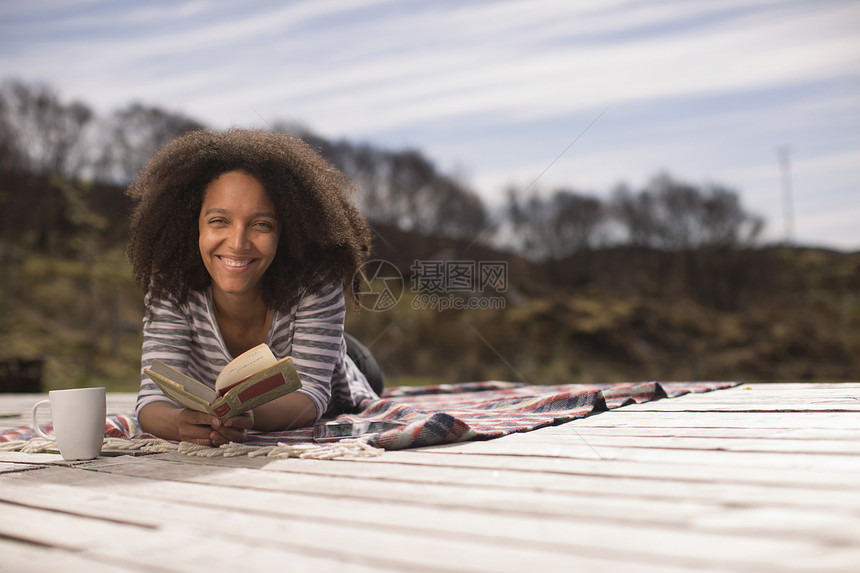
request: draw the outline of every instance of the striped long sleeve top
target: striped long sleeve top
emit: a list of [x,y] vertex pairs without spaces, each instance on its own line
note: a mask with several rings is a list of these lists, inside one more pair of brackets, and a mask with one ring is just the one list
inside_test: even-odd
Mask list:
[[[311,399],[316,408],[317,418],[353,411],[363,399],[376,397],[364,375],[347,355],[342,331],[346,309],[342,285],[337,284],[319,293],[303,295],[289,313],[274,312],[266,342],[278,359],[291,356],[303,386],[298,392]],[[179,305],[170,301],[147,299],[143,330],[141,385],[135,410],[138,414],[145,405],[155,401],[167,401],[178,405],[163,394],[144,372],[157,359],[198,380],[213,386],[219,372],[234,358],[227,349],[216,320],[211,292],[191,292],[187,303]]]

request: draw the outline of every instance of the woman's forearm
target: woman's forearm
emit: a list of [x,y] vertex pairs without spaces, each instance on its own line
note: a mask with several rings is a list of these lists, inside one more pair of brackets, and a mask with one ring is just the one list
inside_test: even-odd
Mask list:
[[262,431],[276,431],[306,427],[310,426],[315,422],[317,415],[316,409],[311,399],[302,394],[292,393],[276,399],[254,409],[254,429]]
[[138,417],[139,422],[143,431],[164,439],[178,441],[180,440],[177,418],[182,409],[177,407],[170,403],[165,401],[157,401],[146,405],[141,410]]

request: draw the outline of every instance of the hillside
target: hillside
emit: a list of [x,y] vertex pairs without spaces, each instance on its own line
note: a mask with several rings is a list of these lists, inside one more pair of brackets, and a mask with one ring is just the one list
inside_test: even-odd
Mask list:
[[394,234],[387,244],[398,245],[398,253],[380,252],[398,262],[407,282],[405,297],[416,296],[409,288],[408,252],[427,260],[506,260],[509,264],[509,287],[503,308],[467,310],[416,310],[403,302],[391,312],[363,312],[349,318],[352,329],[371,341],[389,370],[397,375],[448,380],[492,378],[523,379],[531,383],[606,382],[649,379],[672,380],[731,379],[747,381],[805,380],[843,380],[860,378],[860,300],[860,255],[805,248],[774,248],[676,253],[624,248],[579,253],[563,261],[542,265],[456,242]]

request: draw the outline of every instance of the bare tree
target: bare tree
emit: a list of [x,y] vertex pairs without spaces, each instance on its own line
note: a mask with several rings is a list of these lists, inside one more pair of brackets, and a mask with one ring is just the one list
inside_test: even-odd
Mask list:
[[393,152],[376,148],[367,144],[354,144],[346,141],[332,142],[314,134],[298,124],[275,123],[273,129],[301,138],[347,175],[355,184],[357,206],[370,221],[392,225],[404,230],[464,239],[473,237],[491,227],[486,207],[479,196],[455,178],[439,172],[433,163],[416,150]]
[[756,239],[763,227],[763,219],[745,211],[741,205],[737,193],[722,186],[707,186],[702,188],[676,180],[666,174],[657,175],[639,194],[633,194],[625,187],[618,188],[613,194],[610,209],[614,218],[626,232],[627,242],[634,246],[671,250],[684,250],[702,247],[736,247],[750,244]]
[[547,198],[536,192],[526,199],[519,190],[511,188],[508,192],[508,213],[509,219],[525,253],[538,259],[557,260],[579,251],[591,249],[597,244],[604,217],[604,207],[600,199],[565,189],[559,189]]
[[658,226],[655,203],[652,196],[647,193],[634,194],[626,185],[621,185],[614,190],[609,208],[613,219],[618,222],[623,232],[626,236],[626,242],[635,247],[648,247],[654,245],[658,233],[657,226]]
[[428,232],[450,237],[465,239],[477,239],[480,234],[493,227],[484,203],[479,196],[451,178],[443,177],[437,181],[429,195],[428,200],[433,218],[426,222],[429,226]]
[[95,172],[98,179],[126,185],[157,151],[176,137],[193,130],[202,128],[203,124],[191,118],[155,107],[135,103],[112,114],[104,124],[102,131],[103,142],[100,147],[102,151],[96,162]]
[[702,228],[707,229],[707,235],[704,239],[706,244],[717,246],[748,246],[754,243],[759,236],[764,227],[764,220],[761,216],[750,214],[743,209],[738,194],[730,189],[718,185],[710,188],[702,207]]
[[0,110],[3,114],[4,137],[15,141],[13,146],[6,145],[17,157],[24,171],[40,175],[60,175],[66,177],[78,177],[86,165],[88,149],[83,144],[85,130],[94,117],[91,109],[81,102],[63,103],[55,91],[46,85],[30,84],[15,80],[5,80],[0,87]]
[[24,170],[26,166],[20,145],[11,122],[10,104],[4,96],[0,93],[0,170],[7,172],[15,171],[19,172]]

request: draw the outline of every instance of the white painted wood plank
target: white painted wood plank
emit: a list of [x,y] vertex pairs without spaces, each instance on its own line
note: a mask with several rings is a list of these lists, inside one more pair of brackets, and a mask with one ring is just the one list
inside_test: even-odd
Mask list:
[[[111,520],[90,516],[90,507],[99,497],[90,498],[90,503],[82,506],[74,501],[74,493],[66,491],[71,506],[55,496],[54,502],[43,508],[28,507],[15,504],[0,503],[0,538],[16,539],[75,553],[83,571],[88,571],[86,565],[94,561],[93,570],[99,570],[98,564],[116,565],[116,570],[174,571],[178,572],[244,570],[265,571],[288,563],[291,571],[352,571],[366,573],[377,569],[330,558],[310,555],[302,548],[290,548],[291,543],[279,543],[275,540],[267,546],[258,539],[247,539],[241,530],[232,530],[231,522],[237,514],[221,514],[219,524],[204,523],[202,528],[195,528],[193,523],[178,527],[174,524],[189,508],[181,508],[183,512],[167,512],[162,516],[163,524],[158,527],[134,524],[134,511],[144,511],[143,504],[123,513],[127,498],[108,497],[116,506]],[[290,524],[284,524],[276,534],[290,529]],[[9,570],[2,561],[0,567],[4,573]]]
[[686,427],[682,429],[674,428],[630,426],[586,426],[575,422],[567,424],[546,427],[534,431],[541,434],[550,435],[574,431],[581,436],[604,436],[658,438],[673,438],[681,436],[685,438],[724,439],[742,439],[765,440],[773,442],[788,440],[813,443],[824,442],[860,442],[860,429],[855,430],[830,428],[783,428],[779,429],[763,428],[730,428],[724,427],[716,428]]
[[[556,554],[494,545],[480,546],[454,538],[446,540],[405,539],[393,533],[372,538],[360,530],[349,530],[346,537],[336,528],[326,528],[313,537],[308,537],[281,521],[257,539],[247,539],[244,533],[208,532],[206,540],[194,537],[186,540],[172,532],[163,536],[163,540],[143,539],[127,550],[119,547],[108,548],[116,558],[154,564],[174,571],[203,572],[235,570],[250,571],[274,571],[282,569],[290,571],[327,572],[413,571],[417,573],[452,573],[517,572],[534,570],[588,570],[613,572],[638,571],[654,573],[665,571],[669,573],[692,570],[671,565],[631,561],[619,564],[607,559],[585,555]],[[343,547],[362,542],[361,553],[356,555]],[[311,542],[299,546],[293,538]]]
[[[590,511],[600,512],[600,494],[608,496],[607,508],[643,512],[646,503],[630,503],[630,497],[640,496],[646,500],[654,496],[668,496],[672,503],[677,503],[689,495],[690,483],[674,482],[655,493],[659,484],[646,481],[627,486],[624,499],[612,500],[614,480],[593,480],[584,500],[571,499],[562,495],[547,498],[549,492],[575,493],[581,485],[566,475],[552,482],[540,476],[525,479],[510,472],[494,470],[485,472],[451,472],[447,468],[433,467],[430,473],[422,471],[406,474],[403,467],[391,464],[352,462],[335,463],[306,460],[280,460],[264,467],[266,471],[282,471],[287,464],[304,472],[317,470],[317,480],[304,475],[287,478],[295,490],[326,495],[350,495],[375,499],[407,502],[410,496],[433,503],[479,508],[510,507],[510,511],[549,511],[578,514],[589,507],[588,497],[594,497]],[[787,489],[781,493],[773,488],[747,489],[745,499],[727,498],[722,483],[698,494],[718,498],[724,504],[762,505],[770,501],[778,504],[806,502],[808,508],[820,507],[822,499],[815,500],[816,490]],[[232,475],[219,474],[217,483],[242,483],[250,487],[268,487],[280,479],[260,478],[247,472],[239,471]],[[834,509],[857,512],[859,500],[854,496],[852,505],[850,496],[854,495],[854,485],[839,495],[826,489],[831,513]],[[158,470],[163,475],[170,473],[172,479],[200,480],[199,471],[183,466],[170,470]],[[387,466],[375,472],[345,468],[345,464]],[[473,489],[461,489],[464,484],[479,488],[479,494]],[[442,490],[447,497],[443,499],[437,486],[447,486]],[[344,474],[361,480],[340,477],[336,474]],[[186,478],[173,477],[183,473],[188,474]],[[391,483],[391,479],[406,483],[401,483]],[[766,501],[756,501],[760,495]]]
[[649,405],[659,405],[658,409],[671,407],[672,403],[709,405],[716,404],[747,406],[754,404],[758,408],[765,408],[780,404],[792,406],[807,404],[820,405],[833,404],[838,408],[854,408],[860,395],[860,384],[823,385],[809,384],[746,384],[726,389],[699,393],[690,393],[670,398],[656,400],[642,404],[625,406],[624,408],[636,410]]
[[[473,478],[464,478],[462,472],[453,478],[433,468],[414,467],[412,479],[396,479],[384,476],[385,469],[379,468],[376,477],[356,475],[357,471],[349,467],[343,467],[343,475],[328,475],[317,473],[297,473],[282,471],[263,471],[237,467],[202,467],[191,464],[165,462],[157,463],[153,458],[143,458],[147,463],[101,465],[97,470],[114,474],[155,478],[162,480],[182,481],[204,485],[233,486],[240,482],[246,486],[265,491],[284,491],[335,498],[402,503],[405,508],[414,505],[434,507],[459,507],[493,511],[503,508],[508,512],[524,515],[547,516],[562,516],[576,511],[578,500],[567,496],[564,476],[549,476],[533,480],[529,487],[516,487],[506,473],[489,470],[476,471]],[[550,487],[550,480],[555,481],[555,488]],[[493,479],[501,483],[492,484]]]
[[[323,554],[334,560],[348,562],[362,561],[375,566],[414,569],[480,571],[487,570],[481,561],[492,555],[501,559],[491,567],[500,571],[521,571],[539,565],[598,566],[602,569],[622,571],[632,565],[612,566],[611,560],[596,554],[596,548],[576,544],[569,522],[557,520],[548,521],[520,520],[503,540],[498,536],[497,517],[484,517],[478,528],[448,528],[457,515],[443,515],[437,523],[422,523],[411,531],[401,525],[400,520],[378,523],[375,529],[328,515],[339,515],[339,504],[316,501],[306,515],[296,514],[292,506],[286,516],[277,516],[271,507],[226,507],[214,499],[212,507],[201,507],[197,499],[190,505],[185,498],[178,503],[109,493],[103,490],[88,490],[84,496],[76,495],[81,487],[80,482],[73,487],[54,484],[24,484],[19,488],[27,497],[28,503],[47,509],[138,524],[167,533],[177,531],[202,539],[228,537],[234,543],[246,542],[254,549],[267,546]],[[137,562],[133,556],[142,550],[136,543],[131,558],[123,552],[122,559]],[[190,548],[184,546],[178,553],[186,558]],[[101,554],[104,549],[90,549],[90,553]],[[486,531],[480,525],[496,527]],[[369,505],[367,509],[373,513],[376,507]]]
[[[860,514],[860,496],[854,495],[856,488],[848,482],[842,488],[822,487],[819,482],[803,486],[789,479],[786,483],[774,483],[763,478],[751,483],[738,482],[720,477],[693,479],[682,472],[664,471],[659,475],[636,476],[630,472],[603,473],[609,467],[605,464],[585,468],[578,460],[560,458],[447,454],[410,452],[391,452],[384,457],[370,459],[360,463],[385,465],[394,464],[431,466],[434,473],[445,467],[468,467],[490,469],[503,476],[510,471],[530,473],[560,473],[565,475],[565,491],[595,496],[613,496],[678,500],[707,500],[729,506],[754,506],[758,504],[820,508],[829,511],[849,511]],[[332,467],[331,472],[352,473],[349,468]],[[303,466],[297,466],[296,471],[302,471]]]
[[799,393],[811,392],[825,394],[832,393],[836,394],[844,392],[860,391],[860,383],[854,382],[818,383],[790,382],[783,383],[744,383],[725,390],[730,393],[736,393],[746,391],[754,391],[764,393],[774,392]]
[[587,444],[592,447],[665,449],[744,452],[779,454],[804,455],[831,455],[837,457],[860,458],[860,440],[832,440],[754,439],[738,437],[730,438],[714,435],[707,437],[692,437],[680,434],[659,436],[619,436],[607,435],[597,432],[584,433],[569,425],[547,428],[528,433],[514,434],[505,438],[506,442],[527,442],[531,444],[559,444],[572,443]]
[[5,573],[25,572],[30,573],[107,573],[152,571],[149,567],[129,567],[114,563],[108,564],[80,555],[79,553],[31,543],[17,542],[11,540],[0,538],[0,569]]
[[[531,461],[537,458],[558,458],[574,460],[564,466],[554,465],[554,472],[565,466],[574,472],[593,471],[598,473],[626,471],[632,464],[636,464],[636,476],[658,477],[666,475],[682,479],[749,479],[751,475],[770,483],[776,481],[790,485],[806,485],[818,487],[852,487],[860,477],[860,455],[802,454],[774,452],[723,451],[716,442],[710,450],[664,448],[618,447],[611,444],[599,445],[599,439],[585,439],[576,435],[554,436],[552,440],[538,440],[527,434],[483,442],[468,442],[440,447],[422,449],[421,453],[477,454],[498,459],[509,456],[519,456]],[[300,471],[312,471],[315,466],[313,460],[284,460],[270,463],[269,468],[290,467]],[[407,463],[414,452],[406,452],[395,458],[396,452],[386,452],[379,460],[392,459]],[[193,457],[189,463],[225,464],[232,465],[237,463],[230,459],[205,461]],[[349,471],[356,472],[362,465],[357,460]],[[168,454],[161,459],[180,459]],[[439,460],[435,465],[445,465],[444,460]],[[650,468],[660,473],[647,473]],[[321,467],[334,467],[323,463]],[[404,469],[404,474],[412,470]]]
[[0,451],[0,462],[14,464],[18,464],[22,466],[40,466],[49,464],[54,465],[73,465],[87,463],[86,461],[65,461],[59,453],[37,453],[35,454],[12,451]]
[[[0,500],[25,499],[29,506],[62,508],[66,512],[83,513],[92,517],[131,522],[152,527],[160,525],[166,515],[177,511],[175,503],[209,508],[212,515],[205,515],[206,519],[221,519],[219,512],[259,513],[275,517],[388,529],[395,528],[420,534],[458,535],[500,540],[506,543],[539,545],[552,544],[564,546],[571,542],[564,533],[556,530],[538,531],[544,525],[571,518],[596,518],[602,522],[618,521],[638,525],[661,523],[669,526],[688,522],[698,514],[722,510],[715,504],[643,500],[624,500],[633,515],[613,518],[611,497],[607,506],[585,496],[577,496],[576,505],[569,503],[570,513],[550,516],[512,511],[504,504],[495,507],[473,508],[452,504],[411,504],[407,511],[401,502],[388,500],[381,496],[375,499],[337,499],[322,492],[311,494],[256,489],[253,484],[243,487],[238,483],[217,486],[171,480],[159,482],[156,487],[149,480],[127,476],[108,476],[94,472],[77,472],[73,485],[67,485],[70,471],[54,468],[16,479],[0,479]],[[335,512],[320,512],[335,506]],[[506,495],[512,498],[517,493],[508,491]],[[439,492],[444,494],[446,488],[440,487]]]
[[837,381],[833,382],[774,382],[752,383],[746,383],[734,388],[738,388],[751,387],[757,389],[786,389],[802,391],[811,390],[843,389],[848,388],[860,389],[860,382],[856,381]]
[[[321,573],[369,573],[380,570],[378,563],[358,563],[341,560],[339,551],[310,551],[304,547],[293,546],[288,540],[250,539],[240,530],[233,530],[220,533],[181,526],[170,525],[133,539],[118,539],[109,544],[82,552],[87,557],[109,563],[117,563],[124,567],[132,566],[146,567],[148,571],[186,573],[210,573],[214,571],[273,571],[282,570]],[[223,525],[223,529],[229,529],[227,520]]]
[[814,467],[778,468],[744,467],[728,467],[717,465],[701,466],[693,464],[681,464],[662,462],[642,463],[646,460],[615,460],[608,458],[577,458],[567,455],[563,448],[553,446],[542,448],[529,454],[519,447],[498,446],[488,449],[486,442],[442,448],[428,448],[422,451],[468,456],[490,456],[494,460],[506,456],[521,456],[525,459],[535,459],[531,456],[569,459],[577,463],[580,473],[608,477],[633,477],[651,479],[677,479],[683,481],[706,481],[720,480],[730,483],[766,484],[776,486],[795,486],[848,489],[857,485],[856,473],[823,472]]
[[554,440],[545,442],[533,440],[503,439],[492,442],[467,442],[444,448],[450,453],[565,457],[574,459],[663,464],[678,466],[691,465],[702,468],[712,469],[722,475],[729,471],[744,469],[756,471],[785,471],[826,472],[832,474],[837,484],[851,477],[860,478],[860,457],[849,455],[824,454],[780,453],[708,450],[684,450],[604,446],[596,446],[580,436],[574,435],[570,437],[559,436]]
[[[535,524],[521,519],[517,527],[522,531],[534,527],[539,528],[532,547],[524,545],[521,535],[503,541],[498,537],[495,522],[486,520],[483,528],[479,522],[463,535],[449,536],[453,532],[445,527],[450,520],[443,520],[440,538],[434,539],[432,530],[416,535],[403,532],[401,527],[368,531],[366,526],[358,527],[329,522],[283,520],[273,516],[270,508],[246,508],[241,512],[189,506],[173,509],[170,503],[136,500],[124,495],[115,500],[103,490],[93,491],[89,503],[80,504],[55,485],[41,487],[42,497],[37,486],[29,489],[30,499],[70,512],[93,511],[106,512],[111,519],[141,519],[145,522],[157,522],[162,512],[171,516],[169,529],[192,530],[201,538],[225,535],[265,544],[300,546],[307,549],[326,550],[348,561],[357,557],[387,561],[389,565],[406,566],[431,562],[440,569],[484,570],[476,556],[494,555],[499,560],[493,568],[504,571],[519,571],[545,564],[573,566],[599,558],[595,552],[601,551],[606,555],[619,555],[627,560],[644,559],[652,564],[721,562],[728,566],[767,565],[777,556],[790,558],[793,563],[808,564],[819,557],[821,546],[807,535],[798,535],[793,539],[750,538],[736,533],[713,535],[695,531],[651,528],[603,523],[591,520],[541,520]],[[328,536],[339,539],[333,548]],[[724,554],[729,546],[733,549],[730,557]],[[839,555],[832,555],[830,563],[835,563]],[[443,550],[445,559],[435,554]],[[405,548],[402,554],[393,548]],[[380,556],[378,550],[388,548]]]
[[793,390],[785,389],[767,389],[760,387],[739,387],[730,389],[704,393],[682,395],[677,397],[624,406],[625,411],[681,411],[685,410],[698,411],[779,411],[783,410],[794,411],[860,411],[860,388],[822,389],[797,388]]
[[[640,482],[640,489],[621,496],[610,490],[597,488],[592,492],[558,495],[547,492],[522,492],[512,489],[497,491],[494,503],[477,505],[461,499],[470,497],[472,491],[461,492],[443,482],[437,485],[435,498],[425,503],[413,502],[406,512],[401,501],[384,496],[385,484],[379,486],[380,494],[368,499],[337,499],[337,512],[326,518],[373,525],[385,528],[394,523],[406,528],[417,522],[420,530],[439,530],[447,534],[454,530],[465,536],[472,534],[508,539],[509,544],[523,541],[564,543],[564,538],[544,532],[534,539],[528,536],[544,521],[575,518],[607,523],[617,522],[645,527],[654,525],[673,526],[689,525],[701,516],[739,512],[750,506],[780,510],[794,515],[794,522],[807,522],[814,518],[823,523],[812,537],[806,532],[798,537],[834,544],[850,533],[860,541],[856,508],[840,506],[835,510],[817,505],[773,506],[751,495],[741,504],[713,498],[691,499],[679,494],[677,485],[671,495],[656,496],[643,489],[648,485]],[[203,488],[192,487],[193,482],[180,480],[162,481],[156,485],[132,476],[102,476],[95,472],[70,472],[56,467],[14,479],[0,480],[9,492],[0,491],[0,499],[14,500],[20,494],[30,503],[47,503],[56,498],[62,499],[64,506],[103,517],[119,519],[109,513],[99,513],[107,495],[106,488],[131,496],[198,504],[205,503],[217,508],[280,514],[319,520],[320,504],[325,504],[338,493],[329,489],[307,494],[266,490],[257,493],[257,480],[249,480],[244,473],[241,481]],[[558,502],[552,513],[542,513],[531,506],[515,501],[520,496],[532,499]],[[145,525],[155,525],[158,521],[147,521],[147,514],[155,508],[150,507],[133,519]],[[796,533],[793,528],[786,529],[782,523],[770,524],[771,533]],[[123,516],[133,508],[126,503],[121,505]],[[834,524],[828,531],[823,522]],[[228,491],[229,487],[241,488],[241,491]],[[78,492],[77,498],[66,494]]]
[[0,536],[43,545],[48,545],[69,551],[79,551],[105,544],[115,536],[126,536],[133,537],[144,533],[146,528],[110,522],[51,511],[45,511],[22,506],[15,503],[1,502],[0,507]]
[[842,429],[854,431],[860,429],[860,417],[851,413],[816,412],[763,412],[759,413],[723,412],[633,411],[631,406],[597,414],[568,422],[576,426],[584,426],[682,428],[722,428],[795,429]]
[[[660,479],[668,478],[689,481],[710,481],[718,479],[731,483],[746,483],[788,486],[807,486],[821,488],[850,488],[856,485],[857,473],[849,468],[825,472],[820,470],[824,464],[814,463],[820,458],[830,460],[831,456],[810,457],[806,456],[795,457],[782,461],[783,455],[772,455],[773,460],[761,463],[759,455],[725,452],[714,452],[726,456],[731,456],[736,465],[714,463],[704,466],[686,459],[677,452],[668,451],[663,456],[660,451],[629,449],[633,454],[618,455],[611,449],[596,450],[587,446],[576,447],[565,444],[543,444],[513,443],[507,438],[483,442],[473,442],[421,449],[422,453],[490,456],[494,459],[504,459],[510,456],[520,456],[526,459],[535,458],[567,459],[576,473],[598,475],[606,477],[630,477]],[[190,458],[177,454],[162,454],[156,457],[169,460],[173,459],[191,464],[200,463],[255,466],[272,462],[243,458],[215,458],[210,462],[200,458]],[[113,462],[108,458],[98,460],[102,467]],[[743,464],[736,464],[739,455],[746,455]],[[831,459],[829,466],[836,467],[837,463]],[[308,460],[295,460],[300,466]],[[397,452],[386,452],[384,458]],[[407,456],[416,451],[404,452]],[[713,462],[715,458],[704,456]]]
[[789,413],[793,412],[804,413],[837,413],[841,412],[860,413],[860,403],[851,403],[836,400],[830,401],[798,401],[793,403],[785,402],[769,402],[757,400],[753,402],[742,403],[728,402],[696,402],[673,399],[671,400],[661,400],[639,404],[635,404],[615,409],[619,411],[640,412],[734,412],[767,413],[774,412]]
[[[583,539],[582,554],[576,555],[522,550],[499,545],[478,546],[453,538],[442,542],[420,539],[415,542],[394,534],[368,539],[357,530],[348,532],[362,542],[367,558],[347,554],[342,546],[343,537],[325,538],[326,534],[338,535],[338,531],[325,530],[309,540],[315,544],[290,546],[291,553],[271,544],[289,545],[288,537],[296,531],[285,524],[280,528],[271,533],[280,536],[279,540],[259,539],[242,546],[243,536],[212,534],[205,539],[190,537],[171,531],[159,537],[149,536],[139,539],[130,547],[112,546],[99,551],[99,555],[111,555],[118,560],[152,565],[164,570],[185,572],[223,570],[269,571],[286,566],[292,571],[334,572],[349,571],[407,571],[419,573],[463,573],[543,571],[659,572],[666,573],[707,569],[720,571],[757,572],[815,571],[820,573],[853,571],[860,554],[851,548],[815,549],[813,555],[800,546],[747,538],[722,539],[713,537],[699,540],[683,532],[655,540],[680,552],[694,554],[690,557],[663,556],[646,531],[608,532],[586,529],[575,534]],[[586,554],[599,551],[587,542],[593,539],[602,540],[619,533],[627,535],[596,557]],[[299,558],[314,559],[317,555],[329,557],[331,561],[309,567]],[[313,554],[297,556],[298,551],[306,551]],[[611,560],[618,557],[626,557],[625,562]]]
[[[495,449],[457,453],[459,446],[389,453],[371,460],[326,462],[307,460],[196,460],[174,455],[145,459],[100,459],[74,468],[57,465],[40,469],[37,463],[1,460],[37,469],[0,475],[0,481],[48,487],[33,476],[53,476],[62,494],[92,489],[94,494],[135,481],[134,495],[114,489],[102,509],[115,512],[133,498],[184,507],[203,504],[214,512],[225,490],[233,492],[230,507],[217,509],[233,516],[264,513],[279,529],[309,522],[323,528],[318,507],[328,510],[344,533],[366,529],[409,550],[411,535],[422,527],[438,538],[440,525],[450,516],[465,530],[527,527],[532,545],[524,548],[499,532],[494,540],[464,539],[459,547],[470,566],[491,568],[501,556],[495,548],[516,549],[511,563],[519,564],[535,552],[546,558],[545,545],[565,541],[539,535],[548,525],[561,520],[584,548],[550,548],[580,560],[564,564],[600,570],[599,564],[626,565],[644,563],[656,569],[675,566],[746,570],[828,569],[845,570],[858,563],[856,472],[777,467],[764,471],[745,461],[741,467],[701,467],[652,454],[643,459],[605,460],[533,454],[536,445],[581,450],[583,446],[566,444],[573,437],[545,432],[478,444],[497,444]],[[692,423],[703,430],[829,432],[831,442],[825,446],[853,459],[855,450],[844,451],[852,430],[860,429],[852,412],[634,412],[624,408],[572,423],[601,419],[601,423],[579,428],[596,436],[573,435],[593,450],[674,450],[661,441],[619,440],[597,433],[602,428],[625,431],[650,430],[683,435],[686,447],[727,460],[745,452],[711,452],[703,439],[740,447],[760,446],[751,436],[711,437],[683,434]],[[223,530],[204,531],[193,524],[181,524],[177,532],[158,529],[135,547],[134,563],[153,563],[146,551],[185,536],[198,544],[227,535]],[[643,535],[642,544],[626,548],[620,558],[598,543],[598,555],[588,554],[593,534],[621,540]],[[323,551],[313,544],[288,548],[279,537],[262,541],[263,552],[282,559],[297,552]],[[414,521],[407,538],[391,538],[383,520],[399,513]],[[362,548],[324,561],[324,566],[356,562],[380,564]],[[700,552],[695,558],[668,546],[676,543],[730,553],[739,546],[742,552],[730,558]],[[223,537],[237,565],[254,540]],[[801,554],[777,551],[775,544],[797,542],[822,556],[813,561]],[[108,547],[92,548],[93,555],[121,557],[127,549],[122,540]],[[383,507],[376,520],[357,517],[361,506]],[[766,455],[797,462],[805,449]],[[411,569],[438,565],[409,554]],[[186,513],[162,505],[151,517]],[[178,553],[192,570],[198,565],[193,552]],[[687,397],[694,411],[705,404],[699,395]],[[759,392],[756,397],[776,404],[778,397]],[[739,408],[728,396],[719,400],[724,407]],[[344,502],[353,505],[346,517],[338,513]],[[598,513],[601,495],[606,507],[606,516]],[[83,475],[87,478],[69,483],[69,475]],[[444,539],[433,547],[437,552],[447,547]],[[443,562],[442,568],[460,567],[460,563]],[[289,510],[273,509],[287,499]],[[730,541],[744,534],[747,538],[739,545]],[[816,399],[827,401],[835,398],[819,394]],[[839,456],[821,455],[837,463]],[[477,554],[489,556],[478,564]],[[808,533],[801,524],[813,525]]]
[[[718,397],[738,395],[745,395],[753,393],[765,395],[770,394],[779,394],[794,395],[810,393],[825,395],[840,395],[860,391],[860,383],[855,382],[835,383],[807,383],[789,382],[787,383],[743,383],[727,388],[712,391],[698,392],[691,392],[675,397],[677,398],[717,396]],[[664,383],[668,388],[671,383]]]
[[[664,470],[662,479],[649,476],[643,478],[631,477],[624,474],[612,475],[581,473],[583,468],[572,460],[510,456],[472,456],[391,452],[391,457],[373,458],[365,462],[347,462],[303,460],[279,460],[262,467],[268,471],[287,471],[298,475],[286,478],[288,491],[320,496],[391,501],[408,504],[434,504],[494,511],[499,507],[515,513],[556,516],[583,511],[580,501],[563,494],[581,495],[590,498],[618,498],[614,503],[623,509],[630,500],[654,500],[671,502],[698,501],[732,507],[768,505],[819,509],[838,512],[851,511],[860,513],[860,505],[853,482],[841,489],[816,486],[805,488],[794,485],[780,484],[776,488],[766,481],[761,485],[706,479],[695,481],[679,477],[673,472]],[[201,469],[183,467],[170,471],[160,468],[151,473],[166,475],[170,473],[172,479],[188,481],[200,480]],[[486,470],[475,473],[462,483],[462,474],[448,471],[447,465]],[[422,483],[430,481],[426,476],[431,476],[434,484],[447,487],[445,496],[440,498],[437,491]],[[529,489],[512,499],[510,492],[525,482]],[[121,468],[123,475],[150,474],[141,469]],[[385,468],[371,472],[356,466],[379,465]],[[414,475],[405,474],[402,466],[414,467]],[[278,480],[263,478],[265,488]],[[548,479],[540,473],[556,476],[555,480]],[[357,483],[349,478],[364,478]],[[630,514],[622,509],[617,515]],[[313,476],[327,476],[322,480]],[[390,484],[398,480],[404,484]]]
[[30,467],[26,465],[12,463],[0,462],[0,474],[12,472],[26,471]]
[[[316,573],[369,573],[392,569],[385,565],[385,552],[380,552],[382,558],[358,562],[344,561],[336,541],[332,542],[329,550],[321,551],[314,548],[291,546],[289,541],[249,540],[240,532],[236,534],[209,534],[202,536],[183,529],[171,529],[137,539],[130,543],[124,541],[87,553],[93,557],[110,561],[149,567],[152,572],[201,573],[211,573],[215,571],[282,571]],[[433,570],[419,563],[410,563],[410,568],[418,573],[428,573]],[[289,533],[283,533],[288,540]]]
[[[575,448],[562,445],[537,445],[533,448],[522,444],[510,444],[499,440],[488,442],[470,442],[448,446],[422,449],[423,452],[465,455],[484,455],[497,459],[509,456],[521,456],[526,459],[537,457],[570,459],[574,461],[579,473],[612,477],[632,476],[641,478],[676,479],[687,481],[703,481],[724,480],[730,483],[748,483],[793,486],[848,488],[856,487],[857,473],[853,471],[836,471],[822,472],[819,466],[802,463],[793,467],[777,462],[766,464],[756,464],[754,455],[750,457],[747,464],[734,466],[717,464],[703,465],[687,462],[677,455],[661,457],[654,451],[635,451],[633,455],[613,458],[610,451],[604,450],[605,457],[600,458],[589,448]],[[160,454],[161,459],[188,462],[180,454]],[[210,462],[201,462],[216,464],[234,464],[230,459],[215,458]],[[741,455],[727,452],[726,455]]]

